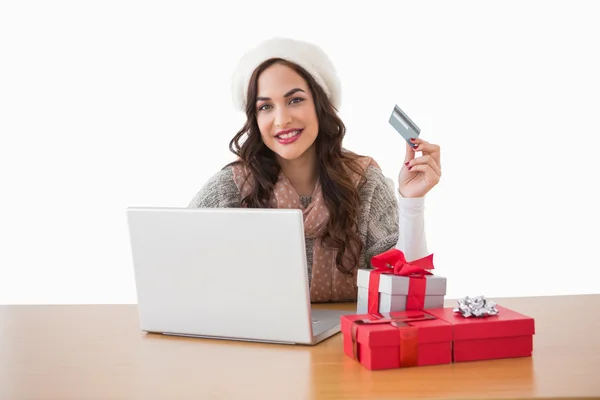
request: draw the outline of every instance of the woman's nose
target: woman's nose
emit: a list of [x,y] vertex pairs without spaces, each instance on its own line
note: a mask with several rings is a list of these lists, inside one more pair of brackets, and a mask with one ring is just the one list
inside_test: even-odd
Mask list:
[[276,111],[275,122],[276,126],[277,126],[282,128],[288,125],[292,120],[291,116],[287,109],[285,107],[281,107]]

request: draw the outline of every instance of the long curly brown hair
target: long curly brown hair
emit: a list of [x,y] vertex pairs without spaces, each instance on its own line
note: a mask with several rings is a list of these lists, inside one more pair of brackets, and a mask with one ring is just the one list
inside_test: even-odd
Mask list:
[[[352,275],[353,266],[357,266],[363,246],[357,231],[357,224],[359,205],[359,194],[344,166],[364,177],[356,161],[357,155],[343,149],[342,142],[346,132],[346,128],[326,94],[309,73],[297,64],[278,58],[273,58],[265,61],[257,67],[250,78],[245,112],[247,117],[245,124],[230,141],[229,149],[240,158],[229,165],[241,162],[248,168],[255,184],[251,193],[242,199],[242,206],[250,208],[271,208],[270,199],[280,171],[280,167],[273,152],[263,143],[257,122],[255,106],[258,89],[258,78],[265,69],[277,63],[290,67],[303,77],[312,92],[319,126],[319,130],[315,143],[318,165],[318,174],[322,188],[323,197],[330,215],[326,232],[322,238],[323,246],[337,251],[336,260],[337,269],[346,275]],[[342,260],[346,256],[349,262],[345,268]],[[244,134],[247,138],[242,141]]]

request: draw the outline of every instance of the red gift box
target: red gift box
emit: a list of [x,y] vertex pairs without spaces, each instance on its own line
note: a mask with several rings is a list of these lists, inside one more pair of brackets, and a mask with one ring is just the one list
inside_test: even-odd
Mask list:
[[375,370],[452,363],[452,325],[442,320],[420,311],[404,311],[379,315],[361,314],[345,315],[341,317],[341,326],[345,354],[357,360],[369,370]]
[[426,312],[453,325],[453,361],[458,362],[531,356],[533,349],[534,319],[501,306],[496,306],[498,314],[480,318],[474,317],[465,317],[449,308],[428,309]]

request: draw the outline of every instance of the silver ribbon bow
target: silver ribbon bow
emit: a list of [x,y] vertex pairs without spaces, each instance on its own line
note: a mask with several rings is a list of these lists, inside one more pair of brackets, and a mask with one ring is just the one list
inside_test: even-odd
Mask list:
[[460,313],[464,317],[476,317],[480,318],[495,315],[499,312],[496,308],[496,303],[486,300],[484,296],[479,296],[472,298],[467,296],[463,299],[458,301],[458,307],[453,310],[456,313]]

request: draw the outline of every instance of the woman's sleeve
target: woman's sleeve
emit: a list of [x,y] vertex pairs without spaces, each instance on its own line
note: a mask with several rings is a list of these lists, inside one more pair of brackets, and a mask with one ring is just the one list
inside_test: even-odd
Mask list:
[[366,182],[361,189],[361,200],[367,208],[364,219],[366,227],[365,258],[364,262],[361,268],[372,268],[371,262],[371,258],[376,255],[395,247],[398,243],[399,231],[398,203],[394,193],[393,183],[384,176],[380,169],[373,167],[368,167],[366,171]]
[[399,239],[396,248],[402,251],[405,255],[407,261],[412,261],[429,255],[426,239],[424,216],[424,205],[425,197],[415,198],[405,198],[398,192],[399,216]]
[[232,167],[227,167],[213,175],[202,187],[191,200],[188,205],[188,208],[237,208],[241,207],[241,197],[238,189],[233,179]]
[[369,212],[367,220],[367,232],[365,253],[366,261],[364,268],[371,268],[371,258],[392,248],[397,248],[403,252],[408,262],[428,255],[425,231],[424,216],[424,198],[404,198],[396,190],[392,180],[385,177],[378,168],[367,168],[367,180],[371,179],[375,184],[372,192]]

